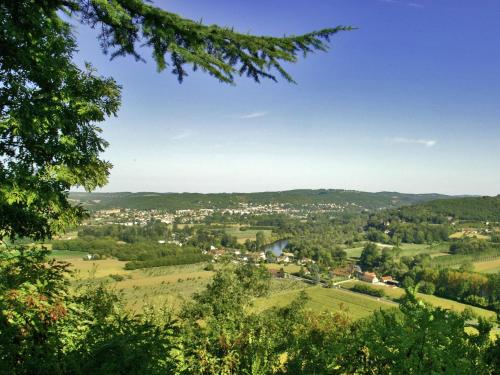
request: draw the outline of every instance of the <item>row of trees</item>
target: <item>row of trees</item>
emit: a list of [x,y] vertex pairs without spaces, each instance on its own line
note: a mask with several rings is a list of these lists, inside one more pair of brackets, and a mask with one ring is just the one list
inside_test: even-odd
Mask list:
[[149,241],[154,241],[164,239],[171,235],[171,231],[168,226],[168,225],[158,220],[153,220],[144,225],[139,225],[127,226],[115,224],[99,225],[91,225],[80,226],[78,229],[78,237],[95,238],[111,238],[129,243]]
[[446,269],[424,268],[416,268],[406,276],[411,277],[418,283],[423,282],[434,290],[434,294],[442,297],[493,310],[500,313],[500,274],[488,274],[486,275],[462,270]]
[[450,244],[449,250],[451,254],[464,255],[473,255],[488,252],[494,249],[491,243],[485,240],[475,238],[467,237],[463,237],[463,238],[455,240]]
[[366,237],[369,241],[393,244],[398,245],[402,243],[411,243],[422,244],[427,243],[431,244],[435,242],[448,241],[451,233],[450,227],[448,225],[440,224],[429,224],[421,223],[417,224],[411,223],[400,223],[397,222],[393,223],[382,225],[382,229],[379,229],[380,226],[367,226]]

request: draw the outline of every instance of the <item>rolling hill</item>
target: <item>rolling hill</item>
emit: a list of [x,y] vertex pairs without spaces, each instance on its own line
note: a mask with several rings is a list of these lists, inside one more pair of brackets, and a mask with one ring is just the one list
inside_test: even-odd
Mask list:
[[284,204],[292,206],[299,206],[317,204],[328,204],[349,205],[354,208],[372,210],[388,208],[393,208],[440,199],[450,199],[450,196],[435,194],[406,194],[394,192],[379,192],[375,193],[350,190],[328,189],[321,189],[317,190],[296,190],[272,192],[242,193],[218,193],[212,194],[190,193],[164,193],[146,192],[132,193],[128,192],[106,193],[70,193],[70,197],[74,203],[81,204],[90,210],[113,208],[148,209],[162,209],[172,211],[180,209],[227,208],[236,207],[243,203],[256,205],[263,204]]

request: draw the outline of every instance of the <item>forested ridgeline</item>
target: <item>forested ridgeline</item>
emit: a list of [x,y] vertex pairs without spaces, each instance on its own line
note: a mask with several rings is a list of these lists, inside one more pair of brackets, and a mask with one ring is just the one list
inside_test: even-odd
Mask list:
[[500,196],[491,197],[487,196],[483,197],[468,197],[444,199],[438,199],[434,200],[383,212],[373,217],[373,221],[396,221],[410,223],[446,224],[452,221],[469,221],[500,222]]
[[276,192],[239,193],[223,193],[211,194],[189,193],[158,193],[152,192],[130,193],[71,193],[70,198],[77,202],[84,204],[86,208],[94,210],[107,208],[154,209],[163,209],[171,211],[182,209],[225,208],[234,208],[242,204],[262,205],[275,204],[281,204],[293,207],[300,207],[304,205],[335,204],[358,209],[375,209],[395,207],[442,198],[448,198],[448,196],[436,194],[407,194],[392,192],[384,192],[372,193],[349,190],[331,189],[322,189],[318,190],[295,190]]

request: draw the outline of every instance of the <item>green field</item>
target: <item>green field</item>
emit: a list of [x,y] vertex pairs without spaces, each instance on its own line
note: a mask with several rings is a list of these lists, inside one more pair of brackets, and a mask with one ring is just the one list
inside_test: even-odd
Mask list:
[[360,295],[339,289],[331,289],[318,286],[306,287],[294,290],[271,294],[270,296],[261,298],[256,300],[254,307],[258,312],[273,307],[282,307],[287,305],[297,298],[303,289],[310,299],[305,307],[318,311],[327,311],[334,312],[345,311],[351,319],[357,319],[370,316],[375,310],[393,308],[397,306],[393,303],[382,300],[378,301],[374,298],[368,296]]
[[[78,252],[54,251],[51,256],[58,260],[67,261],[72,264],[71,268],[74,272],[71,277],[72,284],[76,286],[84,284],[92,286],[104,283],[108,287],[121,293],[127,307],[134,311],[140,311],[144,305],[159,307],[168,306],[174,310],[176,309],[195,292],[201,291],[206,285],[212,276],[213,272],[203,270],[206,264],[199,264],[131,270],[123,269],[126,262],[110,259],[85,261],[81,257],[87,253]],[[120,276],[124,279],[118,282],[112,277]]]
[[[139,312],[145,304],[157,308],[167,306],[175,311],[196,292],[202,291],[212,276],[214,272],[204,271],[204,263],[181,266],[157,267],[148,269],[124,270],[124,263],[115,259],[109,259],[94,261],[86,261],[81,258],[87,253],[58,251],[51,254],[57,259],[72,262],[72,268],[75,272],[72,277],[74,285],[85,283],[89,285],[96,285],[103,283],[122,294],[126,305],[130,310]],[[272,280],[271,296],[256,300],[255,309],[259,311],[275,306],[284,306],[297,297],[301,290],[305,290],[311,300],[306,304],[309,308],[321,311],[336,311],[345,310],[352,319],[358,319],[369,315],[377,309],[395,307],[393,303],[339,289],[329,289],[316,286],[312,286],[293,280]],[[463,311],[467,306],[480,315],[486,317],[495,316],[492,312],[434,296],[419,294],[420,298],[434,305],[459,311]],[[375,288],[383,288],[389,298],[400,298],[404,292],[401,288],[390,288],[383,286],[374,285]],[[296,265],[284,266],[286,272],[296,272],[301,268]],[[357,281],[341,284],[347,288]],[[268,265],[268,268],[281,268],[281,265]],[[116,275],[124,280],[115,281]]]
[[284,272],[288,273],[292,273],[299,272],[301,268],[299,265],[293,264],[287,264],[283,265],[274,263],[265,264],[268,269],[274,269],[278,270],[282,268],[284,269]]
[[[487,310],[465,304],[436,296],[418,293],[418,297],[424,301],[436,306],[456,311],[461,312],[468,308],[470,309],[478,315],[487,318],[495,318],[496,314],[492,311]],[[371,284],[370,286],[377,289],[381,289],[384,291],[388,298],[395,299],[402,297],[405,293],[403,289],[395,287],[391,287],[383,285],[375,285]],[[351,287],[357,283],[362,283],[366,285],[369,285],[361,281],[354,280],[342,284],[342,287],[347,288]]]
[[[425,254],[438,255],[436,254],[444,255],[448,251],[449,245],[447,244],[436,244],[432,245],[424,244],[410,244],[404,243],[400,245],[401,252],[400,252],[399,256],[414,256],[418,254]],[[360,257],[364,247],[364,244],[355,247],[344,249],[348,257],[356,259]],[[393,245],[381,244],[376,244],[381,248],[393,248]]]
[[[92,286],[103,282],[110,288],[120,292],[123,296],[127,307],[133,311],[140,311],[145,304],[157,308],[167,306],[175,311],[196,292],[202,291],[214,273],[203,270],[205,264],[198,264],[181,266],[159,267],[129,271],[123,268],[125,263],[114,259],[108,259],[96,261],[84,261],[80,255],[59,252],[55,254],[57,259],[71,262],[75,271],[73,282],[76,286],[85,283]],[[306,290],[311,299],[308,304],[310,308],[325,311],[337,311],[344,308],[352,319],[364,317],[381,308],[389,308],[395,305],[390,303],[336,289],[327,289],[319,287],[312,287],[299,281],[289,280],[272,280],[270,296],[256,301],[255,308],[259,310],[266,309],[273,306],[283,306],[291,302],[302,290]],[[295,265],[289,265],[284,267],[288,273],[296,271],[300,268]],[[109,275],[119,275],[123,276],[123,281],[116,281]],[[269,265],[269,268],[280,268],[280,265]]]
[[51,252],[50,257],[54,258],[59,259],[63,258],[68,260],[71,259],[71,260],[76,259],[81,259],[88,254],[87,252],[75,251],[60,250],[56,250]]
[[224,231],[230,235],[236,237],[239,243],[244,243],[247,239],[254,241],[256,240],[256,235],[259,231],[263,232],[267,241],[272,242],[272,231],[267,229],[268,230],[258,230],[252,229],[244,230],[240,230],[240,226],[230,226],[224,228]]

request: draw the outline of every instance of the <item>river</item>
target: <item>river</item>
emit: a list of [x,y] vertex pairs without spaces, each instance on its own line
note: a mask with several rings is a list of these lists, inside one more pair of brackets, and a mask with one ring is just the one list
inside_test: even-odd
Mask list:
[[272,251],[276,257],[280,256],[285,247],[288,245],[288,240],[284,239],[283,239],[275,242],[266,246],[264,249],[265,252],[270,251]]

